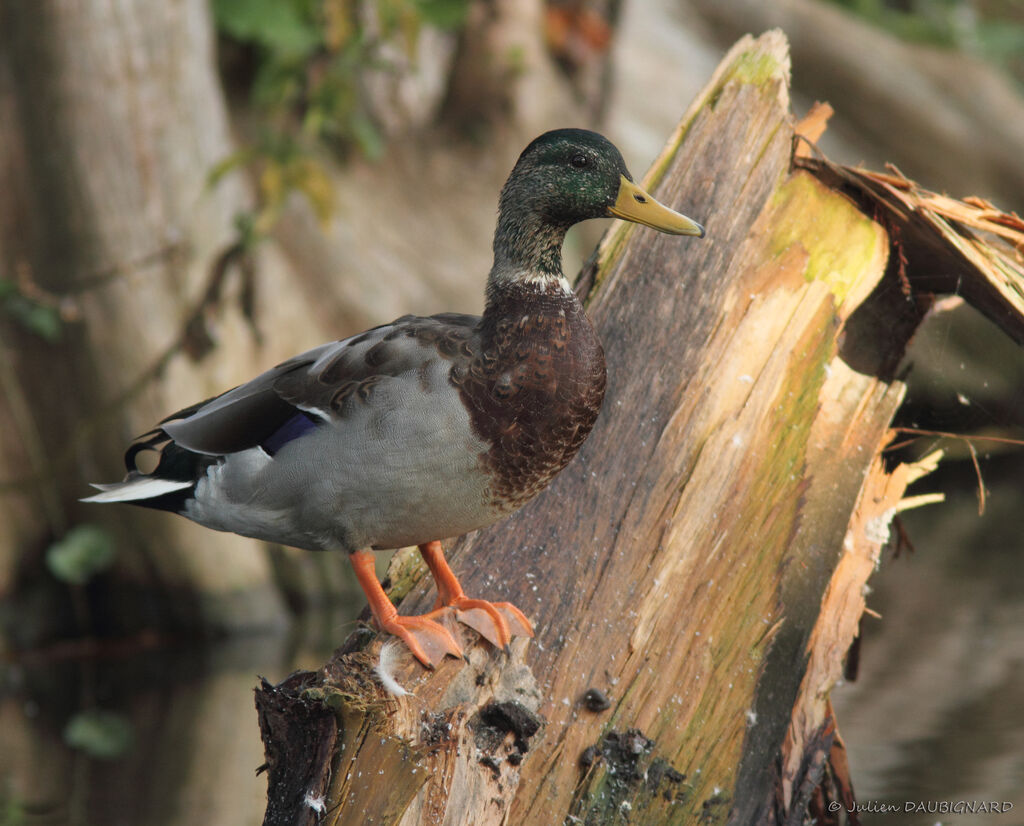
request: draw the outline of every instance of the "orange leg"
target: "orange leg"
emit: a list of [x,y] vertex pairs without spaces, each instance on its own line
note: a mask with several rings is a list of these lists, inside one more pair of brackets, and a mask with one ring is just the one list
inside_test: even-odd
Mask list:
[[448,654],[458,657],[463,657],[461,648],[448,629],[439,623],[427,617],[413,616],[400,616],[382,588],[376,576],[373,553],[362,550],[350,554],[350,560],[360,585],[368,600],[371,612],[381,630],[400,638],[418,660],[426,666],[432,668]]
[[532,637],[534,632],[531,623],[517,607],[507,602],[495,603],[466,597],[458,580],[448,565],[439,540],[419,545],[419,549],[435,581],[438,592],[438,603],[434,613],[445,608],[454,608],[458,620],[474,629],[498,648],[507,648],[513,634]]

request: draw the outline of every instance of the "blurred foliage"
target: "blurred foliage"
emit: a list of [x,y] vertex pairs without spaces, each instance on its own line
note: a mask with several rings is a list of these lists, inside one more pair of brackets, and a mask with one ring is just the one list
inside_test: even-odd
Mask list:
[[62,331],[62,322],[59,310],[55,307],[26,292],[13,281],[0,277],[0,311],[24,328],[52,343],[60,339]]
[[113,562],[115,555],[114,544],[111,536],[103,527],[91,524],[82,524],[72,529],[60,540],[54,543],[46,550],[46,564],[55,577],[63,582],[75,585],[82,585]]
[[[362,90],[366,72],[397,70],[384,56],[387,47],[397,47],[411,60],[415,59],[419,33],[425,25],[450,30],[463,24],[470,0],[211,0],[221,43],[222,69],[245,95],[256,122],[254,143],[225,159],[210,174],[211,185],[241,166],[251,171],[258,182],[259,207],[255,214],[239,219],[239,231],[244,244],[256,242],[272,228],[291,193],[303,194],[323,223],[332,215],[333,201],[329,177],[317,154],[325,148],[343,156],[354,149],[371,158],[383,153],[384,140]],[[224,54],[233,51],[236,72],[225,70]]]
[[73,716],[65,727],[63,737],[68,745],[93,757],[103,759],[112,759],[122,756],[131,748],[134,739],[131,723],[122,715],[115,712],[95,709],[78,713]]
[[995,63],[1007,71],[1020,83],[1024,84],[1024,4],[1017,0],[829,0],[906,40],[959,49]]

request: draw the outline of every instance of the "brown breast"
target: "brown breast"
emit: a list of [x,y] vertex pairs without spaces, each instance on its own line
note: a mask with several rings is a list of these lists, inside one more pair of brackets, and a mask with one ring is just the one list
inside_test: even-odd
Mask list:
[[491,294],[488,310],[481,319],[476,351],[467,364],[453,368],[452,379],[458,386],[476,434],[491,446],[483,461],[491,482],[489,491],[493,505],[505,512],[517,509],[547,486],[553,476],[573,458],[594,425],[603,400],[606,379],[604,353],[577,297],[560,289],[543,291],[516,283]]

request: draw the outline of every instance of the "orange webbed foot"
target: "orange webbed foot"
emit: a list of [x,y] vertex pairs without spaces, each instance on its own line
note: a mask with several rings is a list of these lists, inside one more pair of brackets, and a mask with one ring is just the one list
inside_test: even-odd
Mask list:
[[530,622],[517,607],[507,602],[494,603],[479,599],[472,599],[463,595],[453,600],[448,607],[455,609],[456,619],[474,630],[496,647],[506,650],[513,636],[533,636],[533,628]]
[[441,543],[433,540],[418,547],[437,585],[438,597],[435,610],[431,612],[431,616],[449,608],[454,609],[458,620],[474,630],[498,648],[507,649],[513,635],[533,637],[533,626],[520,610],[509,602],[493,603],[485,600],[468,598],[464,593],[462,587],[445,560]]
[[371,612],[379,628],[399,638],[422,664],[432,669],[449,654],[461,658],[463,654],[461,647],[447,627],[426,616],[400,616],[384,592],[375,574],[373,557],[370,552],[361,550],[350,553],[350,560],[357,578],[367,598]]

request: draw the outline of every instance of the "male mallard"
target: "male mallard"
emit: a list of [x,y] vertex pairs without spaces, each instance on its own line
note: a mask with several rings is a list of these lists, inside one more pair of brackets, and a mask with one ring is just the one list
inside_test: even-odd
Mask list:
[[[514,605],[467,598],[446,562],[439,541],[495,522],[531,500],[571,460],[591,430],[603,401],[606,375],[602,346],[561,270],[561,248],[567,228],[584,219],[615,216],[673,234],[703,236],[702,226],[662,205],[633,183],[619,152],[606,138],[586,130],[562,129],[542,134],[523,151],[502,190],[483,315],[406,316],[358,335],[312,349],[219,396],[180,411],[137,440],[126,452],[127,477],[85,501],[129,503],[176,512],[206,527],[306,549],[347,551],[378,626],[402,639],[421,663],[430,666],[462,651],[450,631],[432,618],[447,610],[496,645],[505,648],[513,634],[532,635],[531,623]],[[424,616],[399,616],[376,579],[371,549],[388,549],[417,543],[438,587],[438,608]],[[139,472],[135,457],[142,450],[159,451],[159,465],[150,473]]]

